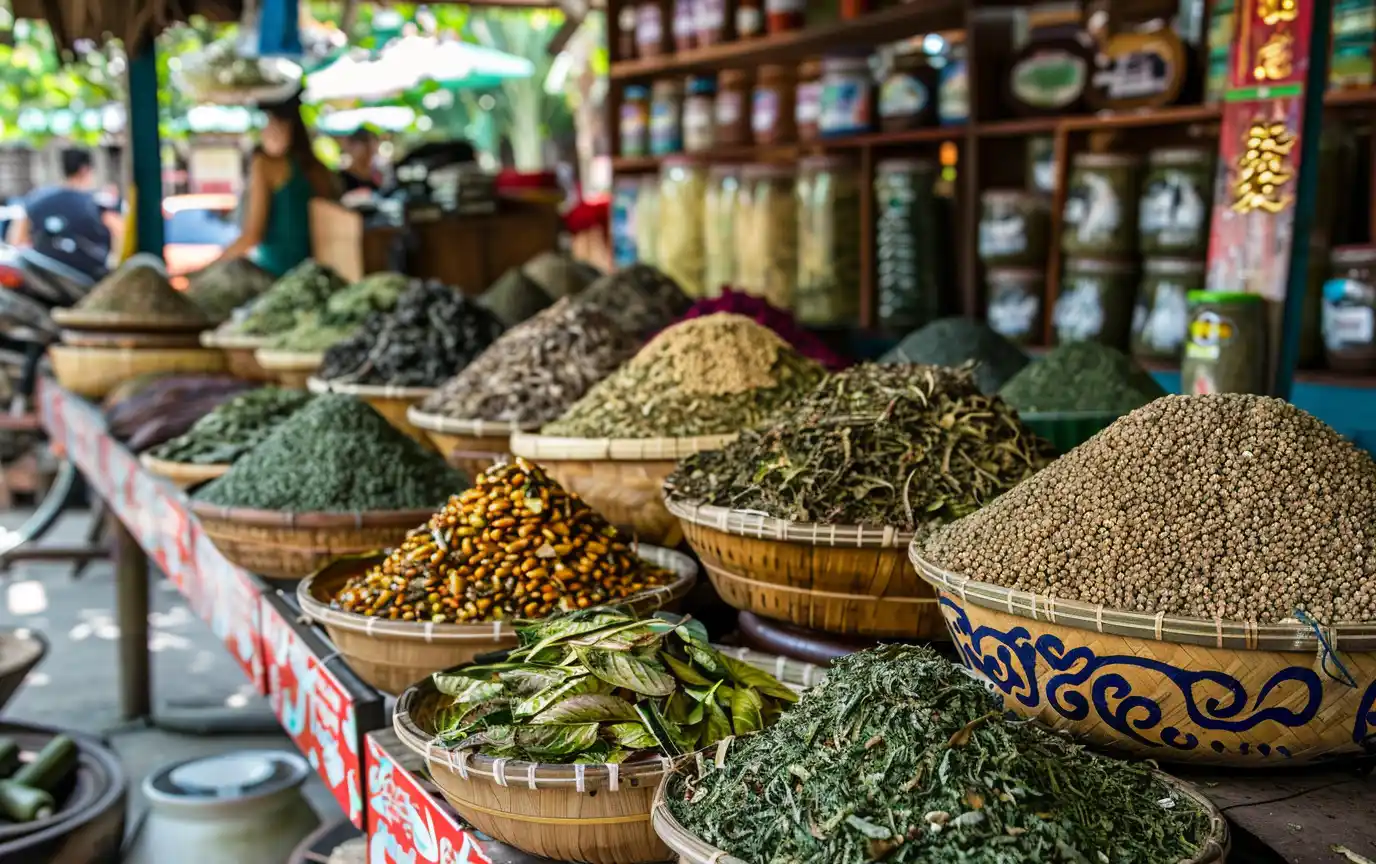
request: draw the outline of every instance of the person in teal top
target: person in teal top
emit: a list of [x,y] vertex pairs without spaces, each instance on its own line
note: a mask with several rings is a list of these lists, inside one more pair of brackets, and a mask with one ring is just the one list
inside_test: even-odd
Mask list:
[[224,261],[246,256],[269,272],[280,276],[310,256],[309,202],[312,197],[336,198],[335,177],[314,154],[308,132],[301,116],[299,98],[294,97],[284,102],[261,106],[267,115],[267,121],[252,159],[243,221],[240,237],[226,249],[219,260]]

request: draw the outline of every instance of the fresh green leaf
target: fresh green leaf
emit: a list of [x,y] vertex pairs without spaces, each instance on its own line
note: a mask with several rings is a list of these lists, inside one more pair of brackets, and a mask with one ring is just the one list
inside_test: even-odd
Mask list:
[[516,729],[511,726],[493,726],[461,741],[456,745],[456,749],[463,749],[513,746],[514,742]]
[[715,680],[727,677],[727,672],[724,666],[717,661],[723,656],[709,647],[690,643],[687,648],[689,654],[695,664],[702,669],[706,677]]
[[516,727],[515,740],[516,746],[534,756],[567,756],[589,748],[597,742],[598,722],[568,725],[537,725]]
[[662,715],[653,702],[646,702],[636,704],[636,709],[647,732],[654,738],[659,749],[665,754],[671,756],[683,755],[684,750],[680,744],[681,732],[678,727]]
[[[574,670],[547,668],[537,668],[523,667],[498,674],[501,684],[505,685],[511,696],[525,699],[581,673]],[[581,674],[586,674],[585,669]]]
[[588,722],[627,721],[635,720],[637,716],[633,704],[615,696],[604,694],[584,694],[566,698],[550,706],[533,717],[531,723],[545,725],[560,724],[576,724]]
[[530,648],[524,653],[533,655],[547,648],[555,646],[575,637],[626,625],[627,621],[625,614],[606,612],[599,612],[583,617],[576,614],[545,619],[530,628],[523,628],[526,632],[518,631],[524,640],[528,634],[534,641]]
[[500,682],[479,680],[463,676],[436,673],[434,677],[436,688],[442,693],[454,698],[456,707],[485,702],[503,695],[504,687]]
[[633,750],[644,749],[652,749],[659,746],[655,736],[648,731],[644,723],[638,722],[609,723],[605,730],[619,746]]
[[578,754],[572,764],[600,764],[606,762],[613,749],[606,741],[598,740],[591,746]]
[[751,687],[742,686],[735,688],[731,708],[733,734],[740,736],[759,730],[763,727],[763,717],[762,713],[763,701],[759,693]]
[[663,651],[660,655],[675,676],[685,683],[708,687],[713,682],[695,670],[691,664],[677,659]]
[[716,699],[709,699],[705,703],[704,731],[700,746],[704,747],[712,745],[721,740],[732,735],[732,728],[731,721],[722,707],[718,705]]
[[601,650],[581,647],[576,649],[579,659],[593,675],[610,684],[650,696],[667,696],[675,691],[675,679],[656,661],[621,652]]
[[700,702],[681,690],[673,694],[668,701],[665,711],[667,717],[677,723],[687,725],[696,723],[701,721],[703,714],[703,707]]
[[607,629],[576,638],[569,643],[571,646],[596,648],[604,650],[629,651],[636,648],[657,644],[661,637],[654,633],[642,621],[634,621],[624,626]]
[[602,693],[611,690],[603,682],[591,675],[583,675],[546,689],[518,703],[512,711],[517,718],[528,718],[537,714],[557,702],[570,697],[588,693]]
[[798,701],[798,694],[782,683],[775,677],[740,660],[718,653],[717,657],[731,679],[740,684],[744,684],[754,688],[763,694],[775,697],[789,703]]

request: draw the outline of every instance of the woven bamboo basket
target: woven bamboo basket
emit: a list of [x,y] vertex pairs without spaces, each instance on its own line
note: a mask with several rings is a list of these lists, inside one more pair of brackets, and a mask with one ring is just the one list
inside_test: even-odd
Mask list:
[[83,346],[51,345],[47,351],[57,381],[66,389],[89,398],[100,399],[124,381],[146,374],[157,373],[217,373],[225,370],[225,357],[220,351],[201,348],[106,348]]
[[110,348],[196,348],[201,346],[199,334],[192,332],[167,332],[159,333],[137,332],[116,332],[69,330],[61,330],[61,344],[72,346]]
[[300,390],[307,390],[307,383],[323,362],[325,352],[306,352],[260,348],[253,354],[256,361],[281,387]]
[[192,499],[191,507],[205,533],[226,559],[244,569],[267,578],[293,581],[302,579],[339,557],[373,552],[390,547],[403,539],[408,530],[426,522],[434,508],[368,512],[324,512],[302,513],[226,507]]
[[424,412],[416,405],[408,409],[407,418],[410,423],[425,432],[436,449],[443,454],[448,462],[463,471],[470,477],[474,477],[508,456],[512,434],[537,428],[504,421],[496,421],[456,419]]
[[[497,621],[480,624],[439,624],[381,619],[334,608],[331,602],[348,579],[383,561],[381,554],[345,558],[327,565],[299,584],[297,591],[302,612],[325,628],[335,646],[362,680],[384,693],[396,694],[434,672],[472,661],[477,655],[516,646],[518,638],[509,621]],[[673,584],[638,594],[624,602],[642,615],[675,603],[690,590],[697,576],[697,565],[686,555],[654,547],[640,546],[637,553],[649,562],[672,569],[679,577]]]
[[249,336],[227,333],[217,330],[207,330],[200,333],[200,341],[202,346],[221,350],[225,354],[228,371],[236,377],[248,380],[263,381],[275,381],[274,376],[266,371],[258,362],[255,356],[256,352],[268,341],[266,337]]
[[734,440],[736,435],[643,439],[587,439],[559,437],[519,432],[512,435],[510,445],[512,454],[537,462],[568,490],[576,494],[620,529],[646,542],[672,547],[682,542],[685,529],[664,505],[663,484],[681,459],[704,450],[719,449]]
[[[659,757],[616,765],[571,765],[518,762],[445,750],[435,738],[434,714],[448,701],[428,678],[407,690],[398,700],[392,724],[402,743],[425,758],[430,774],[449,804],[471,825],[494,839],[528,853],[559,861],[575,861],[590,864],[637,864],[669,860],[672,854],[651,826],[651,808],[670,761]],[[722,649],[756,667],[771,672],[780,667],[775,658],[739,649]],[[782,679],[796,688],[799,680]]]
[[[682,864],[748,864],[709,844],[686,829],[673,815],[666,798],[671,779],[690,770],[695,764],[693,757],[684,757],[676,762],[656,791],[652,804],[651,821],[654,831]],[[1173,864],[1222,864],[1226,861],[1230,847],[1230,835],[1227,821],[1215,805],[1192,785],[1162,772],[1157,771],[1156,776],[1177,794],[1196,803],[1209,817],[1209,831],[1197,854]]]
[[307,383],[307,389],[312,393],[324,393],[331,392],[355,396],[370,405],[396,428],[429,448],[433,446],[426,432],[410,422],[408,415],[410,408],[433,393],[436,388],[365,385],[325,380],[312,376]]
[[1096,746],[1156,760],[1247,767],[1271,767],[1363,753],[1376,734],[1376,624],[1316,628],[1297,623],[1271,625],[1137,613],[1017,591],[951,574],[921,557],[915,545],[909,554],[918,573],[936,589],[947,628],[966,665],[993,681],[1010,709],[1071,733]]
[[754,513],[691,503],[671,497],[666,499],[667,510],[680,520],[688,542],[703,562],[707,574],[724,601],[735,608],[807,628],[843,635],[922,640],[947,638],[934,592],[913,573],[906,560],[906,548],[913,535],[891,529],[789,522]]
[[204,329],[208,323],[205,319],[197,320],[182,317],[152,316],[140,313],[92,312],[80,309],[59,307],[51,311],[52,320],[65,330],[126,333],[189,333],[194,335]]
[[203,464],[178,462],[156,458],[147,453],[140,454],[140,462],[150,473],[166,479],[179,488],[190,489],[217,478],[229,470],[231,463],[219,463]]

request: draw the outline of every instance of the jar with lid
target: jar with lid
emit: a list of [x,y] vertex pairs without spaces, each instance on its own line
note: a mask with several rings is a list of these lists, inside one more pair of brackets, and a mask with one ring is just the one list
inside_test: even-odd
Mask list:
[[704,209],[704,242],[706,258],[705,269],[705,296],[714,297],[720,295],[723,286],[735,286],[739,283],[736,250],[741,222],[740,187],[740,167],[729,165],[713,165],[709,173]]
[[1045,262],[1049,243],[1050,223],[1049,200],[1036,192],[1019,189],[990,189],[982,192],[978,242],[978,253],[981,261],[991,267],[1020,267],[1039,266]]
[[734,33],[736,6],[734,0],[697,0],[695,30],[697,47],[708,47],[730,41]]
[[635,59],[637,55],[636,37],[638,6],[634,3],[628,3],[620,7],[617,19],[618,26],[617,59],[622,61]]
[[682,152],[682,114],[683,88],[681,80],[659,80],[653,84],[650,114],[650,150],[653,155],[666,155]]
[[1194,291],[1189,294],[1189,325],[1181,366],[1181,388],[1184,395],[1201,395],[1215,393],[1263,393],[1265,387],[1267,319],[1264,303],[1259,295],[1233,292]]
[[1082,26],[1080,9],[1062,4],[1063,8],[1041,10],[1028,15],[1030,30],[1027,44],[1015,55],[1006,79],[1006,95],[1013,112],[1022,115],[1047,115],[1076,113],[1083,109],[1085,95],[1095,63],[1096,44]]
[[941,290],[949,267],[945,251],[949,248],[945,202],[936,195],[936,187],[940,169],[936,162],[920,159],[887,159],[876,164],[874,181],[876,214],[875,241],[877,279],[878,323],[884,330],[906,332],[923,326],[940,316]]
[[764,0],[765,20],[765,31],[770,34],[776,34],[801,29],[804,25],[805,20],[806,0]]
[[1068,259],[1053,313],[1053,324],[1058,345],[1081,341],[1095,341],[1124,351],[1128,348],[1137,282],[1137,267],[1125,261],[1073,257]]
[[672,30],[674,46],[677,52],[689,52],[697,47],[697,35],[696,31],[697,21],[697,0],[672,0],[673,11]]
[[702,297],[704,290],[706,257],[704,229],[707,182],[707,172],[703,164],[689,156],[673,156],[662,161],[660,176],[659,229],[657,241],[659,269],[676,281],[690,297]]
[[1030,188],[1047,196],[1054,194],[1057,183],[1057,163],[1054,137],[1049,135],[1038,135],[1027,138],[1027,155],[1026,170]]
[[751,79],[749,70],[735,69],[722,71],[719,75],[714,114],[715,130],[715,139],[718,144],[728,146],[748,146],[754,138],[751,129]]
[[1210,212],[1214,179],[1214,151],[1201,148],[1172,148],[1150,150],[1140,199],[1138,228],[1140,249],[1144,255],[1170,255],[1201,257],[1207,254]]
[[859,270],[860,245],[859,226],[860,206],[859,171],[856,163],[842,156],[823,155],[805,158],[800,162],[797,188],[799,224],[799,264],[794,306],[796,316],[800,323],[815,326],[834,326],[854,323],[858,312],[859,288],[855,278]]
[[1138,209],[1135,205],[1141,159],[1135,154],[1101,153],[1079,153],[1073,159],[1063,216],[1062,249],[1070,255],[1107,258],[1132,256],[1136,247]]
[[683,148],[685,152],[696,153],[710,150],[713,146],[715,134],[716,81],[710,76],[695,76],[689,78],[686,83],[687,96],[684,103],[682,126]]
[[795,134],[795,83],[794,68],[780,65],[766,65],[759,67],[752,97],[751,126],[755,144],[779,144],[793,142]]
[[1188,326],[1188,295],[1204,289],[1205,283],[1205,267],[1204,262],[1190,259],[1153,257],[1145,260],[1132,320],[1131,353],[1137,358],[1151,360],[1177,360],[1185,342]]
[[620,268],[627,267],[637,262],[635,214],[640,185],[640,181],[634,177],[617,177],[613,184],[613,191],[610,212],[610,229],[613,266]]
[[1040,343],[1043,331],[1042,312],[1045,290],[1045,269],[1038,267],[990,267],[985,274],[987,321],[990,328],[1012,342],[1022,345]]
[[881,128],[885,131],[902,131],[936,124],[938,113],[938,93],[940,74],[929,62],[924,50],[918,45],[894,56],[888,73],[884,78],[880,89],[879,108]]
[[642,85],[628,85],[623,92],[623,99],[620,107],[619,138],[621,156],[638,157],[646,155],[649,151],[650,103],[650,90]]
[[747,293],[762,297],[775,307],[786,310],[793,308],[795,282],[798,271],[798,214],[795,196],[795,168],[786,164],[752,164],[743,169],[737,240],[738,286]]
[[737,0],[735,19],[735,28],[736,38],[744,40],[761,36],[764,32],[764,17],[762,0]]
[[822,62],[821,111],[819,121],[819,131],[822,137],[852,135],[871,131],[873,123],[873,80],[867,57],[838,56],[825,58]]
[[799,65],[796,92],[795,115],[797,137],[800,142],[816,141],[820,134],[819,126],[821,111],[823,86],[822,81],[822,61],[818,59],[810,59]]
[[669,36],[667,16],[669,0],[646,0],[637,5],[635,34],[636,54],[642,58],[658,57],[668,53]]
[[1323,284],[1321,326],[1325,357],[1330,368],[1347,372],[1376,372],[1376,246],[1368,245],[1338,246],[1331,251],[1329,279]]
[[946,65],[940,70],[937,103],[938,120],[940,125],[961,125],[969,122],[969,109],[970,105],[968,71],[964,42],[953,38],[950,42],[950,50]]
[[659,222],[660,178],[653,174],[645,174],[638,181],[639,188],[633,213],[634,234],[637,254],[639,262],[649,265],[658,265],[658,251],[657,240],[660,228]]

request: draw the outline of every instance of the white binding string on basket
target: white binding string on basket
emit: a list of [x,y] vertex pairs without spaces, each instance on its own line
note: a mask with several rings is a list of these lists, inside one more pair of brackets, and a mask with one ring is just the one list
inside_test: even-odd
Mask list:
[[707,864],[718,864],[727,854],[727,852],[723,850],[715,850],[708,860]]
[[508,784],[505,772],[505,766],[509,759],[503,758],[497,758],[493,764],[493,777],[495,782],[500,786],[506,787]]
[[1095,620],[1097,633],[1103,633],[1103,610],[1104,608],[1102,604],[1096,604],[1095,609]]
[[1216,647],[1223,648],[1224,644],[1223,619],[1218,617],[1214,618],[1216,637]]
[[433,620],[427,620],[424,622],[423,633],[423,641],[427,643],[433,642],[434,624]]
[[527,765],[527,785],[529,789],[533,790],[537,789],[536,772],[537,765],[533,761]]
[[620,770],[618,763],[607,763],[609,791],[619,791],[620,785],[620,780],[619,776]]
[[786,668],[787,662],[784,656],[781,655],[776,657],[775,666],[775,678],[783,678]]
[[811,686],[814,672],[817,668],[814,664],[808,663],[804,663],[802,666],[802,677],[804,686]]
[[585,777],[586,765],[582,763],[577,763],[574,765],[575,783],[575,789],[577,793],[585,793]]
[[732,737],[728,736],[717,743],[715,755],[715,764],[718,769],[724,767],[727,754]]
[[367,616],[365,619],[365,635],[372,636],[379,619],[372,616]]
[[1163,639],[1163,624],[1165,615],[1164,611],[1160,611],[1155,615],[1154,632],[1154,638],[1159,641]]
[[493,620],[493,630],[492,637],[495,641],[501,638],[503,631],[503,622],[500,620]]
[[462,779],[468,780],[468,763],[471,751],[467,750],[462,750],[458,753],[456,769]]

